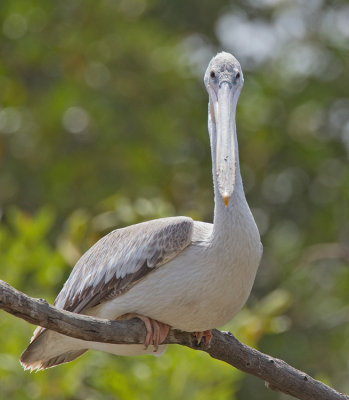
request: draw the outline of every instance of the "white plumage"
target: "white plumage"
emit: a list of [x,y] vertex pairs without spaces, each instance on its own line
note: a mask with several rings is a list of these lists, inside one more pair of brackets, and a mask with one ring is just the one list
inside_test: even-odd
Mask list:
[[[109,319],[125,318],[129,314],[137,314],[176,328],[191,332],[203,332],[227,323],[242,308],[250,293],[262,253],[259,233],[245,198],[240,172],[235,122],[235,109],[243,81],[241,68],[237,60],[228,53],[220,53],[210,61],[205,77],[205,84],[209,94],[209,130],[212,153],[212,162],[215,193],[215,215],[213,224],[194,221],[187,217],[176,217],[154,220],[114,231],[104,237],[81,257],[55,301],[56,306],[67,310]],[[153,353],[153,348],[145,349],[144,345],[117,345],[84,341],[67,337],[39,327],[35,332],[31,343],[21,357],[22,366],[31,369],[43,369],[73,360],[89,349],[101,350],[120,355],[128,355]],[[159,353],[167,346],[160,345]]]

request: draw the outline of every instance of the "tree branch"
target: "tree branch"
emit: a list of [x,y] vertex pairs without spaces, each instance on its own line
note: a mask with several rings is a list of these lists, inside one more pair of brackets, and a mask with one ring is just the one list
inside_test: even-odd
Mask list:
[[[212,331],[213,337],[209,348],[203,344],[197,345],[195,338],[189,333],[176,330],[171,330],[165,342],[169,344],[180,344],[196,350],[203,350],[212,357],[223,361],[245,372],[264,380],[270,389],[282,392],[303,400],[349,400],[349,396],[340,393],[303,372],[292,367],[282,360],[269,356],[241,343],[229,332]],[[0,308],[30,323],[41,326],[78,339],[118,344],[127,344],[144,343],[146,332],[143,322],[137,319],[126,321],[113,321],[94,318],[57,309],[42,299],[34,299],[15,289],[6,283],[0,280]]]

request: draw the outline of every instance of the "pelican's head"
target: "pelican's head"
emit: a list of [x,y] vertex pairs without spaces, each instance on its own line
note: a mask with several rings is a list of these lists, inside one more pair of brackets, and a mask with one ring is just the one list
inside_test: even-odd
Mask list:
[[237,158],[235,147],[235,112],[237,103],[243,84],[243,76],[240,64],[235,57],[230,54],[222,51],[211,60],[205,73],[204,82],[209,95],[209,126],[211,138],[211,145],[216,149],[215,154],[214,166],[216,170],[218,189],[226,207],[234,190]]

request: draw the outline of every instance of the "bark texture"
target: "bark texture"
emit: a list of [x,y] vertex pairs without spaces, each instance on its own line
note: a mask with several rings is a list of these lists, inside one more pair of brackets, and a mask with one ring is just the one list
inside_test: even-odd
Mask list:
[[[245,372],[264,380],[270,389],[282,392],[302,400],[349,400],[349,396],[342,394],[305,373],[294,368],[282,360],[269,356],[239,342],[230,332],[212,331],[213,335],[212,341],[208,347],[203,343],[197,346],[196,339],[189,333],[171,329],[165,343],[182,345],[208,353],[211,357],[221,360]],[[143,322],[137,319],[126,321],[113,321],[94,318],[58,309],[50,305],[44,299],[34,299],[15,289],[6,283],[0,280],[0,308],[7,312],[32,324],[39,325],[66,335],[85,340],[119,344],[128,344],[143,343],[146,335],[146,331]]]

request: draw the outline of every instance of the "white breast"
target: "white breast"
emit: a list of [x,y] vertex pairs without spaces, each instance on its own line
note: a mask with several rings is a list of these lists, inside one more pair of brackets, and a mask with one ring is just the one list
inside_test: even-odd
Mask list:
[[[196,241],[170,262],[147,276],[125,294],[92,309],[89,314],[112,319],[131,312],[139,313],[168,324],[176,328],[187,331],[202,331],[218,327],[226,323],[239,311],[246,301],[250,293],[255,277],[261,255],[261,249],[258,231],[252,218],[252,224],[248,224],[231,232],[231,238],[226,237],[220,241],[210,241],[213,225],[196,223],[196,229],[201,230],[200,241]],[[202,229],[207,229],[206,235],[202,235]]]

